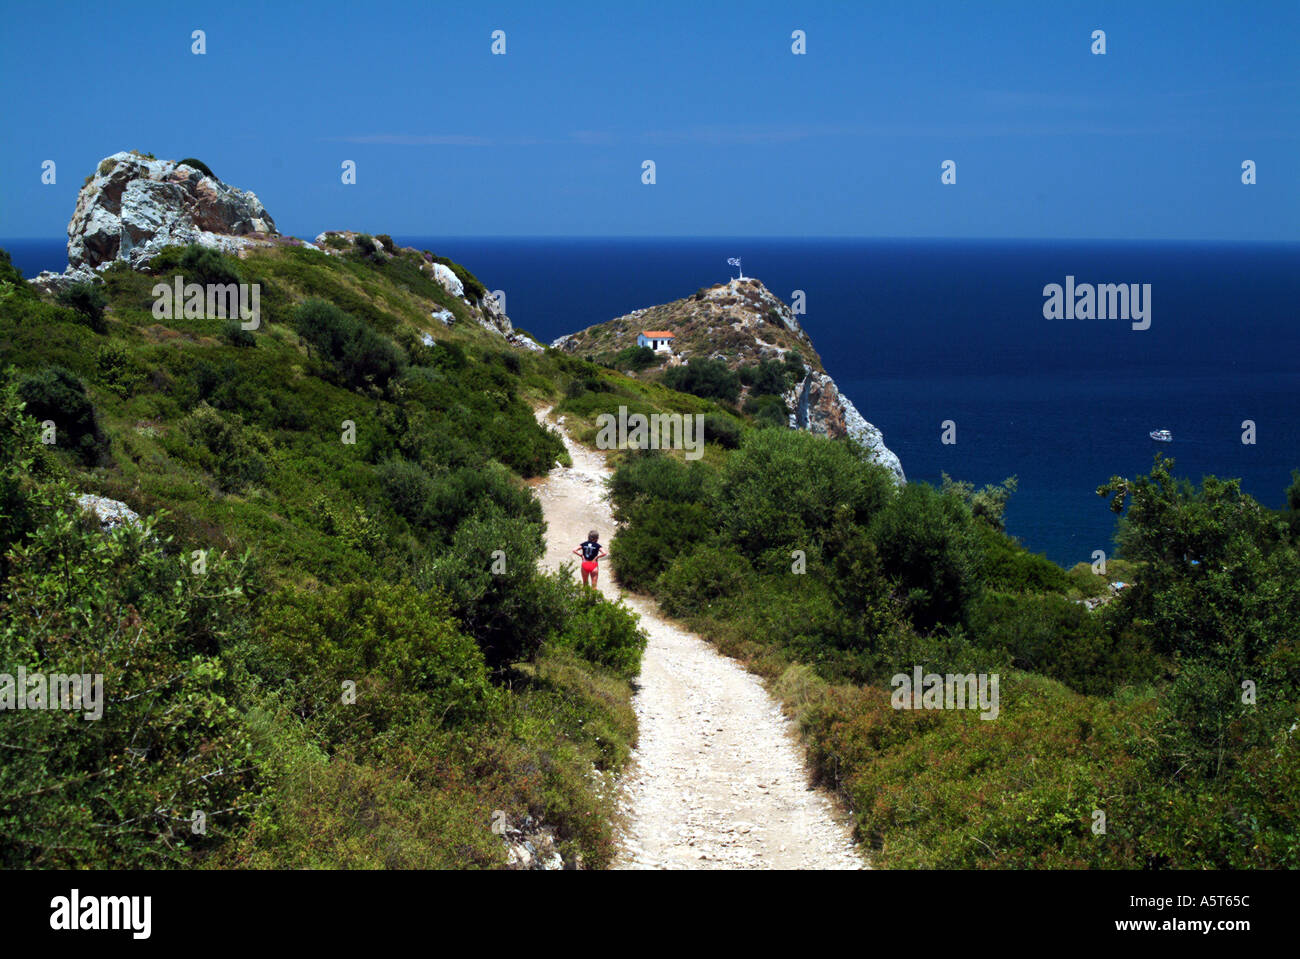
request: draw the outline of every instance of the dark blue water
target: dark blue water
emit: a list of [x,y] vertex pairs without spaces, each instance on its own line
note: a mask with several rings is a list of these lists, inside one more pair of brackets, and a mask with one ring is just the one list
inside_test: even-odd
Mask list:
[[[1094,490],[1114,473],[1129,476],[1148,471],[1156,449],[1176,457],[1178,473],[1197,481],[1206,474],[1242,478],[1245,490],[1269,506],[1278,506],[1300,460],[1300,245],[1030,241],[751,239],[513,239],[397,237],[397,241],[446,255],[471,268],[490,289],[504,289],[511,320],[544,341],[647,305],[675,299],[734,274],[726,257],[743,256],[745,269],[789,303],[793,290],[804,290],[809,311],[800,319],[837,382],[900,457],[909,479],[937,482],[942,472],[983,485],[1016,474],[1020,485],[1008,508],[1008,529],[1031,548],[1066,566],[1090,558],[1093,549],[1112,551],[1114,517]],[[1079,283],[1149,283],[1152,287],[1151,327],[1141,332],[1122,320],[1045,320],[1042,290],[1047,283],[1063,284],[1068,273]],[[64,266],[63,241],[5,244],[26,274]],[[1157,427],[1173,431],[1174,444],[1154,444],[1146,434]],[[941,422],[956,422],[957,444],[941,444]],[[1256,422],[1257,444],[1243,446],[1241,422]]]

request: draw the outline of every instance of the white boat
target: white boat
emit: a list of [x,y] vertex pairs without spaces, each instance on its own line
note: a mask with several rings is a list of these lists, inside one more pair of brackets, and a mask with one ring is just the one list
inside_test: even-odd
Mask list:
[[1150,439],[1160,442],[1172,442],[1172,434],[1168,429],[1153,430],[1149,433]]

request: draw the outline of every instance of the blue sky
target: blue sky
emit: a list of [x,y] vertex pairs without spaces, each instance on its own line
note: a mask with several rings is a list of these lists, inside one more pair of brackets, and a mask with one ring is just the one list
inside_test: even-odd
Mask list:
[[[0,80],[6,148],[0,152],[0,237],[62,236],[82,180],[103,156],[130,147],[170,158],[197,156],[230,184],[256,191],[284,232],[308,237],[327,227],[411,235],[935,236],[1300,240],[1300,2],[1017,2],[631,3],[133,3],[52,5],[9,1],[0,17]],[[1107,31],[1107,55],[1089,53],[1094,29]],[[957,161],[957,185],[940,184],[940,164]],[[1241,161],[1256,161],[1258,184],[1242,186]],[[57,162],[57,184],[41,185],[41,162]],[[190,53],[193,29],[206,30],[206,55]],[[342,161],[357,162],[357,184],[340,183]],[[506,55],[491,55],[491,32],[506,31]],[[807,54],[790,52],[794,29],[806,31]],[[640,182],[644,159],[657,166],[654,186]]]

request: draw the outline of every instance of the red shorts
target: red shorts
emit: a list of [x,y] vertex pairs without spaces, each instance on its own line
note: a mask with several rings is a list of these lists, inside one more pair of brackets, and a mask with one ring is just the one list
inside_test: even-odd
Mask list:
[[583,561],[581,565],[584,572],[589,573],[593,573],[597,571],[598,565],[596,561]]

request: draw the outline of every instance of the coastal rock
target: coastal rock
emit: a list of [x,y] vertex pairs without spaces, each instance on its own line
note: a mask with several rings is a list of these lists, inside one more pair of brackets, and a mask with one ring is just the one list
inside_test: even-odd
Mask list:
[[144,264],[165,246],[196,243],[234,253],[244,245],[240,238],[279,235],[273,220],[255,194],[231,186],[192,167],[175,161],[151,159],[137,153],[123,151],[104,159],[81,190],[68,229],[68,253],[70,270],[97,270],[120,258],[136,268]]
[[694,357],[724,361],[732,370],[764,360],[784,361],[789,354],[797,354],[805,375],[782,396],[789,413],[789,426],[835,439],[852,438],[866,448],[874,459],[889,470],[900,484],[906,481],[898,456],[885,445],[881,431],[865,419],[825,370],[811,340],[790,307],[755,278],[745,276],[695,292],[693,296],[657,306],[641,308],[616,319],[555,339],[551,345],[556,349],[605,361],[637,342],[638,333],[648,330],[667,330],[674,334],[671,351],[659,355],[655,366],[642,375],[657,376],[664,368],[689,364]]
[[434,279],[449,293],[458,298],[464,299],[465,294],[462,282],[450,268],[440,263],[433,263],[431,266]]

